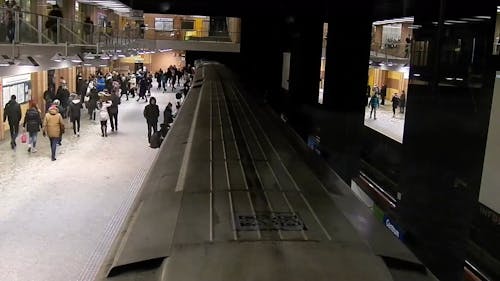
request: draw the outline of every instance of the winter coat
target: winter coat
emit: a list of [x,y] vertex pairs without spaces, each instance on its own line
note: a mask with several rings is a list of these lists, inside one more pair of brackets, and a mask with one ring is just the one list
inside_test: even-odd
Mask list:
[[8,118],[9,123],[14,124],[18,124],[21,120],[21,109],[19,104],[14,100],[10,100],[6,105],[4,109],[4,118],[3,116],[4,123]]
[[165,124],[169,124],[173,122],[173,118],[172,109],[171,107],[166,107],[164,111],[164,122]]
[[148,122],[156,122],[158,121],[159,113],[159,109],[158,105],[154,104],[149,104],[145,107],[144,112],[144,116]]
[[395,96],[393,96],[392,101],[392,106],[393,108],[397,108],[399,106],[400,102],[400,101],[399,97]]
[[59,87],[56,93],[56,99],[60,100],[61,104],[62,107],[65,108],[68,106],[70,93],[69,90],[62,87]]
[[46,134],[51,138],[57,138],[61,137],[64,129],[64,123],[63,119],[61,115],[57,109],[57,107],[52,106],[49,108],[49,112],[45,115],[43,123],[43,129]]
[[32,133],[39,132],[42,127],[42,122],[41,118],[40,113],[36,108],[30,108],[32,109],[28,109],[25,115],[23,126],[30,133]]
[[80,119],[81,115],[82,103],[77,99],[76,99],[72,101],[69,106],[69,113],[70,121],[74,121],[75,120]]
[[101,105],[99,112],[99,115],[100,121],[107,121],[109,120],[109,116],[108,109],[111,105],[113,103],[110,101],[105,101],[107,102],[102,102]]
[[375,95],[373,95],[370,100],[370,103],[371,107],[377,108],[379,105],[379,100],[377,96]]
[[108,108],[108,113],[111,114],[118,114],[118,106],[120,103],[120,97],[115,95],[112,95],[111,100],[111,104]]

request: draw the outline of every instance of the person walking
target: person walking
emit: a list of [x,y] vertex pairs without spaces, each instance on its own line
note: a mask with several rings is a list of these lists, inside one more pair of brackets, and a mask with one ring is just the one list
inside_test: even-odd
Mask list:
[[144,76],[140,78],[139,87],[139,93],[137,101],[138,101],[142,98],[143,99],[145,99],[146,103],[148,100],[146,94],[148,85],[147,84],[147,80]]
[[404,114],[405,113],[406,99],[406,95],[404,90],[403,90],[400,97],[400,113]]
[[99,112],[99,116],[101,125],[101,136],[103,137],[107,137],[107,121],[109,120],[109,116],[108,109],[112,104],[112,102],[108,100],[101,100],[99,108],[100,108]]
[[5,105],[3,117],[3,121],[5,122],[8,120],[9,127],[10,129],[11,143],[11,147],[13,150],[17,146],[16,141],[19,131],[19,126],[21,119],[21,110],[20,106],[17,102],[16,99],[16,95],[12,95],[10,101]]
[[48,15],[48,19],[45,24],[45,26],[49,31],[50,37],[53,42],[57,44],[59,43],[60,36],[58,36],[58,20],[59,20],[64,17],[60,7],[56,4],[52,6],[52,10],[50,11]]
[[49,111],[45,115],[43,123],[43,135],[49,137],[51,150],[51,160],[54,161],[56,160],[56,152],[57,146],[60,142],[60,140],[65,131],[64,122],[62,117],[58,110],[57,106],[53,105],[49,109]]
[[397,93],[395,93],[392,98],[392,103],[393,117],[397,116],[394,114],[396,114],[396,110],[400,103],[400,98],[399,98]]
[[91,120],[95,121],[96,119],[96,113],[97,105],[99,98],[99,97],[96,87],[95,89],[94,87],[90,89],[89,95],[88,108],[87,106],[89,116],[89,120]]
[[29,108],[25,114],[23,125],[24,130],[28,132],[29,137],[28,146],[28,152],[32,153],[36,153],[37,151],[36,147],[37,141],[38,132],[43,128],[39,109],[34,101],[29,101]]
[[385,105],[385,101],[387,94],[387,86],[385,85],[383,85],[380,91],[380,96],[381,100],[380,103],[381,105]]
[[159,108],[157,104],[156,105],[156,100],[155,96],[150,98],[150,102],[147,106],[146,104],[143,114],[147,122],[148,130],[148,143],[152,142],[151,141],[151,136],[152,134],[157,132],[158,121],[159,115]]
[[81,109],[83,108],[81,99],[75,98],[71,101],[71,102],[69,106],[68,113],[70,120],[72,123],[74,135],[78,137],[80,136],[80,127]]
[[111,104],[108,108],[108,112],[110,120],[111,127],[111,131],[114,132],[114,131],[118,131],[118,107],[120,103],[120,97],[114,94],[112,94],[111,97]]
[[379,106],[379,100],[377,95],[375,94],[373,94],[370,100],[371,111],[370,112],[370,118],[372,118],[372,113],[375,121],[377,119],[376,116],[376,111]]
[[93,40],[93,35],[94,23],[89,16],[87,16],[84,22],[84,28],[83,26],[84,34],[84,39],[88,44],[92,44]]

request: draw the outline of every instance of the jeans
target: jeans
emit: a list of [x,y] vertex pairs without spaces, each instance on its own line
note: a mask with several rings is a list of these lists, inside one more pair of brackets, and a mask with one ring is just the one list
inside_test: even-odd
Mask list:
[[16,139],[18,135],[19,131],[19,123],[11,123],[9,122],[10,131],[11,139],[11,144],[16,144]]
[[55,158],[57,146],[60,141],[60,138],[55,137],[55,138],[50,137],[51,152],[51,156],[52,160],[56,160],[56,158]]
[[370,115],[370,119],[372,116],[372,112],[374,116],[374,119],[376,119],[376,107],[372,106],[371,108]]
[[111,128],[113,131],[118,129],[118,113],[109,113],[110,119]]
[[77,134],[77,131],[79,134],[80,128],[80,118],[76,118],[78,119],[75,119],[72,121],[74,134]]
[[147,123],[148,129],[148,142],[150,142],[150,139],[152,134],[157,132],[157,125],[158,121],[149,121],[148,119]]
[[100,121],[101,127],[102,136],[105,137],[103,136],[107,136],[107,120],[105,121]]
[[38,132],[29,132],[29,144],[33,147],[31,148],[36,148],[37,138]]

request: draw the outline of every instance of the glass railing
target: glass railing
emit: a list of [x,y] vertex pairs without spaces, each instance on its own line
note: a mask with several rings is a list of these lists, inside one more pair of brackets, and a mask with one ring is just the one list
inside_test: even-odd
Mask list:
[[143,32],[138,32],[139,36],[141,36],[145,39],[154,40],[170,40],[193,41],[220,42],[235,43],[239,43],[241,36],[240,32],[230,31],[213,31],[202,29],[198,30],[188,29],[175,29],[167,31],[151,29],[147,29]]
[[53,17],[5,8],[0,8],[0,43],[16,43],[51,44],[98,45],[104,48],[116,48],[129,45],[138,39],[155,40],[203,41],[206,42],[216,42],[239,43],[241,37],[240,32],[225,31],[223,32],[217,32],[206,30],[176,29],[168,31],[150,29],[146,27],[128,28],[118,29],[96,25],[92,25],[64,18]]
[[371,44],[371,55],[377,57],[382,57],[386,59],[409,59],[411,52],[411,43],[391,42],[382,43],[373,41]]
[[20,43],[43,44],[67,44],[96,46],[97,44],[104,46],[125,46],[130,44],[135,38],[123,36],[120,37],[116,36],[104,27],[71,20],[63,18],[53,17],[21,11],[17,11],[12,9],[0,8],[0,43]]

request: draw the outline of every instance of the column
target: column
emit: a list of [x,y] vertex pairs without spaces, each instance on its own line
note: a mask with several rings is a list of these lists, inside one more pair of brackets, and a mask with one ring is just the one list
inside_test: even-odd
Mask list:
[[[366,88],[368,77],[368,66],[370,49],[373,1],[363,2],[363,8],[358,7],[359,3],[352,1],[343,3],[343,8],[329,7],[327,43],[326,50],[325,84],[323,102],[324,108],[326,112],[324,117],[319,121],[318,126],[321,130],[320,137],[326,159],[333,168],[346,183],[350,184],[352,178],[359,174],[361,144],[364,127],[364,112],[366,104]],[[355,11],[352,16],[356,19],[352,21],[346,21],[345,13],[349,13]]]
[[303,17],[293,19],[292,26],[292,34],[290,52],[291,50],[289,85],[289,89],[292,100],[294,104],[316,104],[318,100],[319,92],[321,58],[323,29],[323,22],[320,18]]
[[[407,243],[417,255],[441,281],[463,280],[463,267],[471,222],[477,206],[495,72],[491,65],[496,2],[491,0],[464,3],[450,0],[415,0],[415,24],[422,27],[414,31],[414,41],[412,49],[411,66],[403,147],[402,175],[400,185],[403,193],[399,208],[401,222],[407,233]],[[466,20],[476,16],[491,16],[491,20]]]

